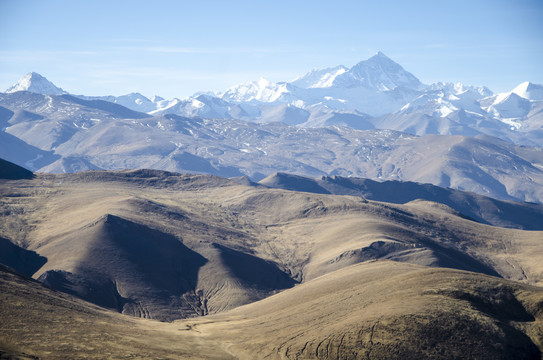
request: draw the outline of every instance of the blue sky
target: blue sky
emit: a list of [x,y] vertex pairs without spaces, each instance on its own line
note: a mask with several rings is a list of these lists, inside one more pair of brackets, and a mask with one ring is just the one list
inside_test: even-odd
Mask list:
[[235,84],[264,77],[272,81],[289,81],[313,69],[340,65],[351,66],[381,50],[425,83],[445,81],[487,86],[495,92],[507,91],[525,80],[543,84],[543,0],[371,1],[196,1],[95,1],[0,0],[0,91],[4,90],[29,71],[36,71],[71,93],[91,95],[120,95],[137,91],[147,96],[160,95],[167,98],[188,96],[199,90],[221,91]]

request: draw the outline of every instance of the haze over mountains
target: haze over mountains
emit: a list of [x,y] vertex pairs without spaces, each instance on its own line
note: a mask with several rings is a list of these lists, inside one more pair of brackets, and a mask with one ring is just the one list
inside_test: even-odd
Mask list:
[[289,83],[274,84],[262,79],[252,83],[237,85],[219,94],[202,94],[182,100],[147,99],[139,93],[116,97],[94,97],[70,95],[38,74],[31,73],[0,96],[0,157],[35,171],[54,172],[69,172],[98,169],[150,168],[181,172],[206,173],[227,177],[248,176],[255,182],[278,171],[313,177],[332,175],[362,177],[378,180],[415,181],[470,191],[500,199],[543,202],[543,153],[542,86],[524,82],[509,93],[493,94],[488,88],[444,83],[426,85],[382,53],[348,68],[344,66],[313,71]]

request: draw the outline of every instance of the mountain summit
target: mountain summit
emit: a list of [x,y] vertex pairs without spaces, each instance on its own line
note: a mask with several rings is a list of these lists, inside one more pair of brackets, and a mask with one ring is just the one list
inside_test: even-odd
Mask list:
[[360,86],[379,91],[393,90],[398,87],[405,87],[413,89],[418,89],[423,85],[414,75],[408,72],[400,65],[392,60],[383,53],[379,52],[367,60],[359,62],[348,71],[336,77],[332,85],[346,87],[356,87]]
[[6,93],[13,93],[19,91],[25,91],[42,94],[53,95],[57,95],[66,94],[67,92],[60,88],[56,86],[51,82],[44,77],[39,74],[34,72],[30,72],[23,77],[18,82],[8,89],[7,88]]
[[398,87],[403,87],[418,90],[422,87],[422,83],[412,74],[408,72],[400,65],[392,60],[383,53],[379,51],[375,55],[368,59],[360,62],[349,69],[341,65],[336,67],[320,70],[316,69],[301,77],[294,80],[291,84],[304,88],[355,88],[362,87],[374,91],[382,91],[393,90]]
[[534,84],[530,82],[523,82],[513,89],[512,92],[524,98],[531,100],[539,101],[543,100],[543,85]]

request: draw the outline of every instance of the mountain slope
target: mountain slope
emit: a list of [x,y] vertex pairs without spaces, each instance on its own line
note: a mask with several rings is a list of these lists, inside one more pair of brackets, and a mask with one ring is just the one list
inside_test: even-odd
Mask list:
[[4,131],[15,136],[24,141],[45,151],[49,151],[66,141],[81,130],[85,130],[102,121],[123,118],[141,118],[147,115],[133,111],[116,104],[101,100],[84,100],[68,95],[46,95],[27,92],[10,93],[0,94],[0,103],[6,108],[11,110],[14,114],[7,122],[4,127]]
[[309,192],[313,193],[360,196],[366,199],[401,204],[405,204],[413,201],[424,200],[446,205],[473,220],[494,226],[509,227],[530,230],[543,230],[543,205],[539,204],[507,202],[467,192],[425,184],[410,182],[389,181],[379,182],[368,179],[358,178],[348,178],[336,176],[325,176],[314,179],[281,173],[276,173],[260,181],[259,184],[272,188],[279,188],[287,190]]
[[543,101],[543,85],[534,84],[530,82],[523,82],[511,91],[521,97],[531,100],[538,101]]
[[[424,201],[392,204],[355,197],[281,190],[205,175],[184,175],[154,170],[98,171],[61,175],[39,174],[33,179],[3,180],[0,185],[0,245],[18,256],[21,263],[10,264],[57,290],[53,292],[0,266],[0,331],[0,352],[10,356],[71,357],[117,357],[156,352],[152,357],[239,358],[271,357],[352,358],[374,354],[410,358],[425,356],[433,358],[475,355],[480,357],[509,358],[514,355],[529,358],[541,356],[542,335],[543,232],[506,229],[475,223],[445,205]],[[66,292],[124,314],[168,321],[184,318],[169,324],[134,319],[109,312],[69,296]]]
[[541,357],[543,331],[540,305],[543,298],[541,289],[476,274],[444,269],[431,269],[385,261],[358,265],[320,278],[256,303],[217,315],[174,322],[170,324],[132,318],[106,311],[65,294],[47,289],[38,283],[12,273],[0,265],[0,314],[1,318],[0,355],[9,358],[125,358],[137,356],[175,358],[220,359],[288,358],[345,359],[372,356],[387,358],[398,356],[407,359],[423,358],[448,359],[453,355],[462,358],[473,356],[498,359],[519,358],[535,359]]
[[31,275],[52,287],[126,314],[142,317],[167,320],[217,313],[265,298],[279,291],[355,264],[376,259],[386,259],[420,265],[461,269],[534,284],[542,283],[542,233],[492,227],[467,220],[446,206],[427,202],[412,202],[402,205],[370,201],[355,197],[295,192],[244,185],[225,179],[209,176],[182,175],[151,170],[117,172],[98,171],[63,175],[39,175],[33,180],[8,180],[0,188],[3,199],[1,211],[7,215],[0,219],[1,237],[48,260]]
[[10,162],[0,158],[0,179],[8,179],[12,180],[17,179],[30,179],[35,175],[31,171],[27,170]]
[[[42,150],[51,151],[63,158],[31,169],[57,172],[93,169],[156,168],[170,171],[208,173],[227,177],[248,176],[257,181],[278,171],[313,177],[327,175],[364,177],[377,180],[395,180],[425,182],[445,187],[451,187],[501,199],[541,202],[543,198],[543,157],[539,148],[518,146],[483,135],[475,137],[453,136],[430,136],[418,137],[396,132],[379,130],[359,131],[343,127],[305,128],[303,123],[298,126],[287,126],[280,123],[255,124],[236,120],[191,118],[168,115],[149,117],[137,112],[132,118],[122,118],[128,110],[117,105],[105,106],[101,103],[83,100],[26,93],[0,95],[0,104],[15,113],[25,107],[29,109],[24,116],[12,117],[6,122],[5,131]],[[317,110],[305,121],[329,125],[346,125],[371,130],[373,120],[364,114]],[[309,114],[287,106],[279,106],[261,114],[302,119]],[[456,123],[469,122],[472,117],[458,113]],[[433,124],[431,116],[428,124]]]
[[241,359],[266,358],[356,359],[360,358],[449,359],[453,357],[464,358],[468,357],[506,359],[513,357],[535,359],[541,357],[541,306],[542,293],[540,288],[526,288],[494,278],[445,269],[428,269],[405,264],[378,261],[355,266],[329,274],[264,300],[206,319],[182,322],[209,337],[230,342],[229,350]]
[[33,146],[6,132],[0,132],[0,158],[4,159],[18,165],[34,171],[50,164],[60,158],[60,156],[54,154],[50,151],[45,151]]
[[15,273],[0,264],[0,315],[2,319],[0,326],[0,357],[4,359],[59,359],[76,358],[81,359],[128,358],[135,357],[158,358],[234,359],[214,341],[202,342],[196,335],[180,331],[178,327],[147,320],[125,316],[106,310],[64,293],[52,290],[35,281]]
[[[166,319],[190,316],[198,306],[194,307],[189,299],[186,304],[182,304],[177,308],[169,309],[168,305],[177,300],[177,294],[183,294],[194,290],[198,270],[207,260],[187,248],[174,238],[160,232],[113,215],[107,214],[74,233],[59,237],[53,242],[40,247],[40,253],[48,258],[48,263],[34,275],[46,285],[76,295],[102,306],[114,309],[126,314],[141,317],[151,316],[158,319]],[[60,258],[70,258],[70,263],[59,268]],[[75,247],[79,249],[75,258],[74,253]],[[164,309],[170,310],[164,315]]]
[[331,68],[321,69],[314,69],[305,75],[297,78],[291,82],[291,84],[301,88],[319,88],[328,87],[332,86],[334,80],[338,76],[348,71],[349,69],[343,65],[339,65],[339,66]]
[[[292,286],[295,282],[274,263],[240,250],[238,245],[216,239],[217,233],[237,239],[250,239],[254,235],[232,228],[226,228],[219,222],[199,220],[177,207],[172,207],[138,197],[144,181],[155,179],[161,188],[168,185],[168,179],[182,187],[184,182],[196,183],[199,179],[178,175],[153,172],[148,176],[143,173],[120,175],[98,172],[74,177],[57,178],[61,182],[67,181],[68,196],[59,198],[55,189],[47,196],[49,186],[39,189],[45,194],[29,202],[15,200],[2,203],[3,211],[11,215],[2,220],[2,235],[23,248],[36,250],[48,262],[31,274],[47,285],[125,314],[166,320],[201,315],[226,309],[257,300],[283,288]],[[40,225],[21,231],[19,226],[35,219]],[[33,214],[28,219],[17,211],[21,206]],[[258,277],[245,274],[244,266],[258,273]],[[230,184],[227,180],[209,178],[211,182]],[[2,196],[10,197],[9,192],[2,191]],[[46,184],[53,179],[45,177]],[[46,221],[37,219],[45,215]],[[193,249],[186,247],[187,241]],[[103,186],[114,191],[104,190]],[[12,186],[8,184],[2,190]],[[207,235],[200,235],[203,230]],[[31,210],[27,205],[35,207]]]

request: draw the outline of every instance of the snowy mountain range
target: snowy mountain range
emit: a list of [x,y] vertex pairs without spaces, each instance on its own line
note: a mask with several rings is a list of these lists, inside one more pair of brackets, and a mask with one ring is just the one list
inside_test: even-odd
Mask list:
[[4,130],[0,135],[0,157],[33,170],[57,173],[105,169],[150,168],[186,173],[205,173],[229,177],[246,176],[256,181],[278,171],[314,177],[330,175],[364,177],[381,181],[388,180],[413,181],[470,191],[500,199],[543,202],[543,148],[520,146],[481,134],[477,137],[428,135],[422,137],[389,130],[356,130],[345,127],[303,128],[276,122],[262,124],[232,119],[211,119],[173,115],[152,116],[130,110],[119,105],[100,100],[84,100],[68,95],[44,95],[25,92],[8,94],[0,94],[0,125]]
[[98,169],[151,168],[182,172],[209,173],[228,177],[245,175],[256,181],[278,171],[314,177],[330,175],[365,177],[377,180],[416,181],[471,191],[501,199],[543,202],[543,86],[525,82],[506,93],[494,94],[486,87],[446,83],[422,84],[415,76],[381,53],[350,68],[342,66],[313,71],[288,83],[272,83],[264,79],[234,86],[221,93],[200,93],[184,99],[166,99],[156,96],[150,99],[138,93],[119,96],[89,96],[68,94],[37,73],[30,73],[0,96],[0,157],[35,171],[68,172]]
[[[342,65],[325,69],[316,69],[290,82],[273,83],[263,78],[252,82],[235,85],[221,93],[199,93],[184,99],[167,99],[157,96],[150,99],[139,93],[133,93],[121,96],[95,96],[73,95],[86,100],[103,100],[124,106],[132,110],[153,115],[175,114],[179,116],[233,119],[264,123],[278,121],[301,127],[346,126],[358,129],[389,129],[419,135],[431,134],[472,136],[482,134],[494,136],[523,145],[543,145],[543,86],[526,82],[505,93],[495,94],[486,87],[438,82],[430,85],[423,84],[413,75],[381,52],[368,59],[362,61],[350,68]],[[6,92],[24,91],[52,95],[67,94],[62,90],[37,73],[29,73]]]

